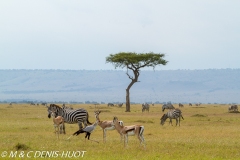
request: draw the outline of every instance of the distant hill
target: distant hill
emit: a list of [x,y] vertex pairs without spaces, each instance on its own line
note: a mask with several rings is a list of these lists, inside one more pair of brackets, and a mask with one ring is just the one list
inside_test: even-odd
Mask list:
[[[41,101],[47,101],[83,102],[87,101],[106,102],[125,102],[125,90],[130,82],[125,70],[42,70],[0,70],[0,101],[18,101],[22,100]],[[207,70],[175,70],[141,71],[139,79],[140,82],[134,84],[130,91],[130,96],[131,102],[143,103],[144,102],[168,102],[170,101],[176,103],[195,103],[199,102],[204,103],[240,103],[240,85],[239,81],[240,77],[240,69],[209,69]]]

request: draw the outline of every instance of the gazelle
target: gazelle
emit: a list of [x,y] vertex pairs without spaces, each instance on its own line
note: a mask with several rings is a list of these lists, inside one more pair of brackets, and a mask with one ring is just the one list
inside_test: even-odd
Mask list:
[[140,125],[124,126],[122,126],[120,125],[117,117],[114,117],[113,122],[117,131],[122,135],[123,135],[124,139],[124,144],[125,148],[127,143],[128,143],[128,136],[131,136],[136,135],[138,138],[140,142],[140,145],[143,144],[145,148],[145,142],[143,134],[144,130],[144,126]]
[[58,140],[59,138],[60,129],[58,128],[63,128],[64,126],[64,120],[62,116],[57,116],[55,119],[56,114],[55,111],[52,111],[51,115],[53,118],[54,125],[55,131],[56,134],[57,132],[58,136]]
[[[102,112],[100,111],[94,111],[96,120],[98,121],[98,125],[102,128],[103,132],[103,141],[106,142],[106,131],[109,130],[114,130],[115,128],[114,123],[113,125],[113,121],[105,121],[107,120],[103,121],[100,121],[99,114]],[[122,126],[123,126],[123,121],[119,121],[119,125]],[[120,137],[121,136],[121,141],[123,136],[121,135],[123,134],[120,134],[120,132],[119,131]]]

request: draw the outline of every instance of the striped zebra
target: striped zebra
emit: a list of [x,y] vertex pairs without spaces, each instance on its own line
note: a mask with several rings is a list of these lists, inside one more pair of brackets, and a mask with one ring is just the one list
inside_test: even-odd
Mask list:
[[163,113],[165,109],[175,109],[173,105],[169,103],[170,104],[164,104],[162,107],[162,108]]
[[122,107],[123,105],[123,103],[119,103],[118,106],[118,107]]
[[145,110],[149,112],[149,104],[147,103],[143,103],[142,106],[142,112],[146,111]]
[[169,124],[171,123],[172,126],[172,119],[176,119],[176,127],[178,123],[180,127],[180,119],[181,117],[184,121],[183,115],[182,117],[182,113],[180,109],[174,109],[169,111],[161,117],[160,122],[161,125],[164,125],[165,122],[168,117],[170,120]]
[[[55,104],[50,104],[50,107],[48,107],[48,118],[51,118],[51,112],[55,110],[56,116],[62,116],[64,118],[64,122],[67,123],[71,124],[78,123],[79,127],[79,129],[82,129],[82,122],[86,128],[87,124],[91,124],[88,119],[89,117],[88,112],[84,109],[80,108],[82,109],[71,110],[73,109],[64,109],[59,106]],[[65,131],[65,127],[63,127],[64,133]]]
[[229,111],[234,111],[234,112],[238,111],[238,106],[236,105],[233,105],[229,106],[228,111],[231,112]]
[[114,106],[114,104],[112,103],[108,103],[108,106]]
[[68,109],[73,110],[73,108],[71,107],[65,106],[65,104],[63,104],[62,107],[64,109]]
[[179,107],[184,107],[184,105],[180,103],[179,102]]

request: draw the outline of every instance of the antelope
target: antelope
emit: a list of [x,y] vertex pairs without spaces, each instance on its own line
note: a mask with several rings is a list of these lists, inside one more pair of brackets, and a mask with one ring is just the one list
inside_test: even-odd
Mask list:
[[144,130],[144,126],[140,125],[124,126],[122,126],[120,125],[117,117],[114,117],[113,122],[117,131],[124,137],[124,146],[125,148],[128,142],[128,136],[138,135],[137,136],[140,142],[140,145],[143,144],[145,148],[145,142],[143,134]]
[[[102,112],[100,111],[94,111],[96,120],[98,121],[98,125],[102,128],[103,132],[103,142],[106,142],[106,131],[109,130],[114,130],[115,128],[114,123],[113,125],[113,121],[108,121],[104,120],[106,121],[101,121],[99,117],[99,114]],[[120,126],[123,126],[123,121],[119,121]],[[122,141],[122,136],[119,131],[120,137],[121,135],[121,139]]]
[[[62,116],[57,116],[55,119],[56,114],[55,111],[52,111],[51,116],[53,117],[53,121],[54,125],[53,123],[55,130],[55,135],[57,132],[58,136],[58,140],[59,138],[59,128],[63,128],[64,126],[64,120]],[[65,135],[65,132],[64,133]]]

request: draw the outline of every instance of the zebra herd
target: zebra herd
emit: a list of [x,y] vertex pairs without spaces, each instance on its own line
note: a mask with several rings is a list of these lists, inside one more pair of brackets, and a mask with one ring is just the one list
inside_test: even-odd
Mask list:
[[[119,107],[121,107],[123,106],[123,103],[119,103],[115,105]],[[109,103],[107,104],[109,108],[110,105],[111,106],[115,106],[113,103]]]

